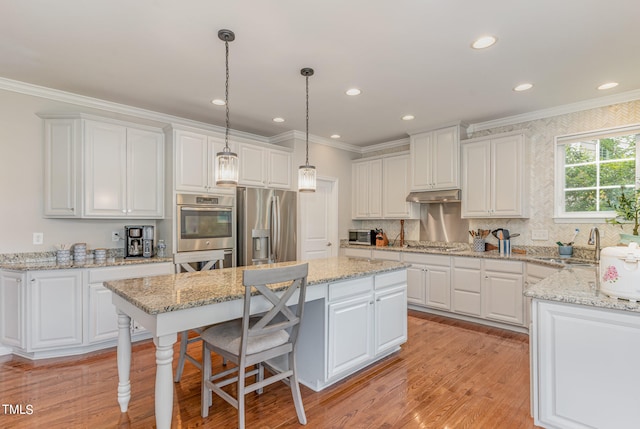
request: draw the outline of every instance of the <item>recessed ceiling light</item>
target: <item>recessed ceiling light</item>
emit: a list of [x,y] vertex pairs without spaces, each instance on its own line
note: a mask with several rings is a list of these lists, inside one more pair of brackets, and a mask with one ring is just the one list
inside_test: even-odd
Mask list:
[[333,139],[338,139],[342,137],[338,134],[334,134],[329,137]]
[[226,104],[224,100],[220,99],[214,99],[210,102],[215,105],[222,106]]
[[471,46],[475,49],[482,49],[487,48],[493,45],[497,42],[497,38],[493,36],[483,36],[474,41]]
[[280,117],[276,117],[272,119],[274,123],[275,122],[280,123],[285,122],[285,119]]
[[605,83],[599,86],[598,87],[599,90],[604,90],[613,88],[619,85],[617,82],[607,82],[609,83]]
[[415,116],[410,114],[406,115],[405,114],[402,118],[402,120],[407,121],[409,121],[415,119]]
[[529,83],[522,83],[513,88],[514,91],[519,92],[525,91],[531,89],[533,86],[533,84]]
[[352,96],[360,95],[361,94],[361,90],[356,88],[350,88],[352,89],[348,89],[346,92],[347,95]]

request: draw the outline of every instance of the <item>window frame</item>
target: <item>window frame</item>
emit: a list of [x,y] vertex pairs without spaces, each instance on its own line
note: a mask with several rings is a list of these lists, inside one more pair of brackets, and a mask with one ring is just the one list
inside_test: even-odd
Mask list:
[[[593,140],[631,134],[640,134],[640,124],[634,124],[625,126],[596,130],[585,132],[559,136],[555,136],[554,141],[554,219],[556,223],[605,223],[607,219],[610,219],[616,216],[616,211],[584,212],[566,212],[564,204],[565,178],[565,145],[586,140]],[[638,143],[636,148],[635,163],[635,180],[636,188],[640,187],[640,149]]]

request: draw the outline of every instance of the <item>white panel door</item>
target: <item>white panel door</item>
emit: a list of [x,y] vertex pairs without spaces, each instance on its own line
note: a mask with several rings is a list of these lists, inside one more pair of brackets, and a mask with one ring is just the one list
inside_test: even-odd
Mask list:
[[432,172],[433,189],[454,189],[459,187],[459,145],[458,126],[434,131],[433,143]]
[[251,186],[264,187],[267,183],[267,160],[265,159],[266,151],[265,149],[257,146],[246,144],[239,144],[239,151],[238,155],[239,159],[239,184],[245,186]]
[[89,284],[89,328],[88,339],[89,343],[98,342],[113,339],[118,337],[118,318],[115,307],[112,302],[112,292],[104,287],[101,283]]
[[316,192],[312,193],[305,192],[299,193],[301,229],[300,235],[301,241],[301,255],[304,260],[337,256],[339,246],[337,236],[337,182],[330,180],[317,179]]
[[45,198],[44,205],[44,212],[45,216],[74,217],[80,216],[81,212],[77,199],[77,175],[79,170],[77,164],[79,156],[78,146],[80,142],[80,121],[75,119],[50,119],[45,121],[45,142],[44,193]]
[[178,130],[175,133],[175,187],[177,191],[184,191],[207,192],[209,184],[209,165],[210,161],[208,151],[208,141],[207,136],[189,132]]
[[421,191],[422,190],[430,190],[433,184],[431,167],[433,148],[433,132],[428,132],[411,136],[410,140],[411,162],[411,175],[412,179],[411,186],[411,190]]
[[521,274],[490,272],[485,272],[485,275],[482,292],[483,300],[482,304],[484,308],[483,314],[484,318],[522,325],[524,321],[523,277]]
[[486,217],[490,215],[491,205],[491,145],[489,141],[465,144],[462,148],[462,196],[461,211],[463,217]]
[[450,288],[450,267],[434,266],[425,266],[426,286],[426,305],[430,307],[446,310],[451,309]]
[[514,216],[523,215],[523,194],[524,166],[522,161],[524,158],[524,140],[522,135],[515,135],[495,139],[491,141],[492,145],[492,171],[493,175],[492,198],[492,206],[493,210],[492,215],[497,217],[513,215]]
[[404,285],[388,289],[375,294],[375,353],[377,354],[399,345],[405,342],[407,338],[407,292],[406,288]]
[[156,218],[164,216],[164,136],[160,133],[142,130],[127,128],[127,217]]
[[273,188],[290,189],[292,184],[292,178],[291,155],[289,152],[270,150],[268,152],[268,186]]
[[15,272],[1,271],[0,276],[0,342],[6,345],[15,346],[23,349],[25,345],[25,312],[26,298],[24,281],[26,276],[21,273]]

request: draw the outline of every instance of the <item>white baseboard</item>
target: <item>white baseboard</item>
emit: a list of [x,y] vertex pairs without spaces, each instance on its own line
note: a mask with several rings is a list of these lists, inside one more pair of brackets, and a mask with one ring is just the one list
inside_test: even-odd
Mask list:
[[0,356],[8,355],[12,353],[12,349],[7,347],[1,346],[0,347]]

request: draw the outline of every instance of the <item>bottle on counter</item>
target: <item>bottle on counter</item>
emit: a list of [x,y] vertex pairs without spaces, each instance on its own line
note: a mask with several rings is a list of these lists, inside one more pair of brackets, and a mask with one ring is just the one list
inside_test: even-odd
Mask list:
[[157,257],[161,258],[166,257],[166,245],[164,240],[160,240],[158,241],[157,250]]

